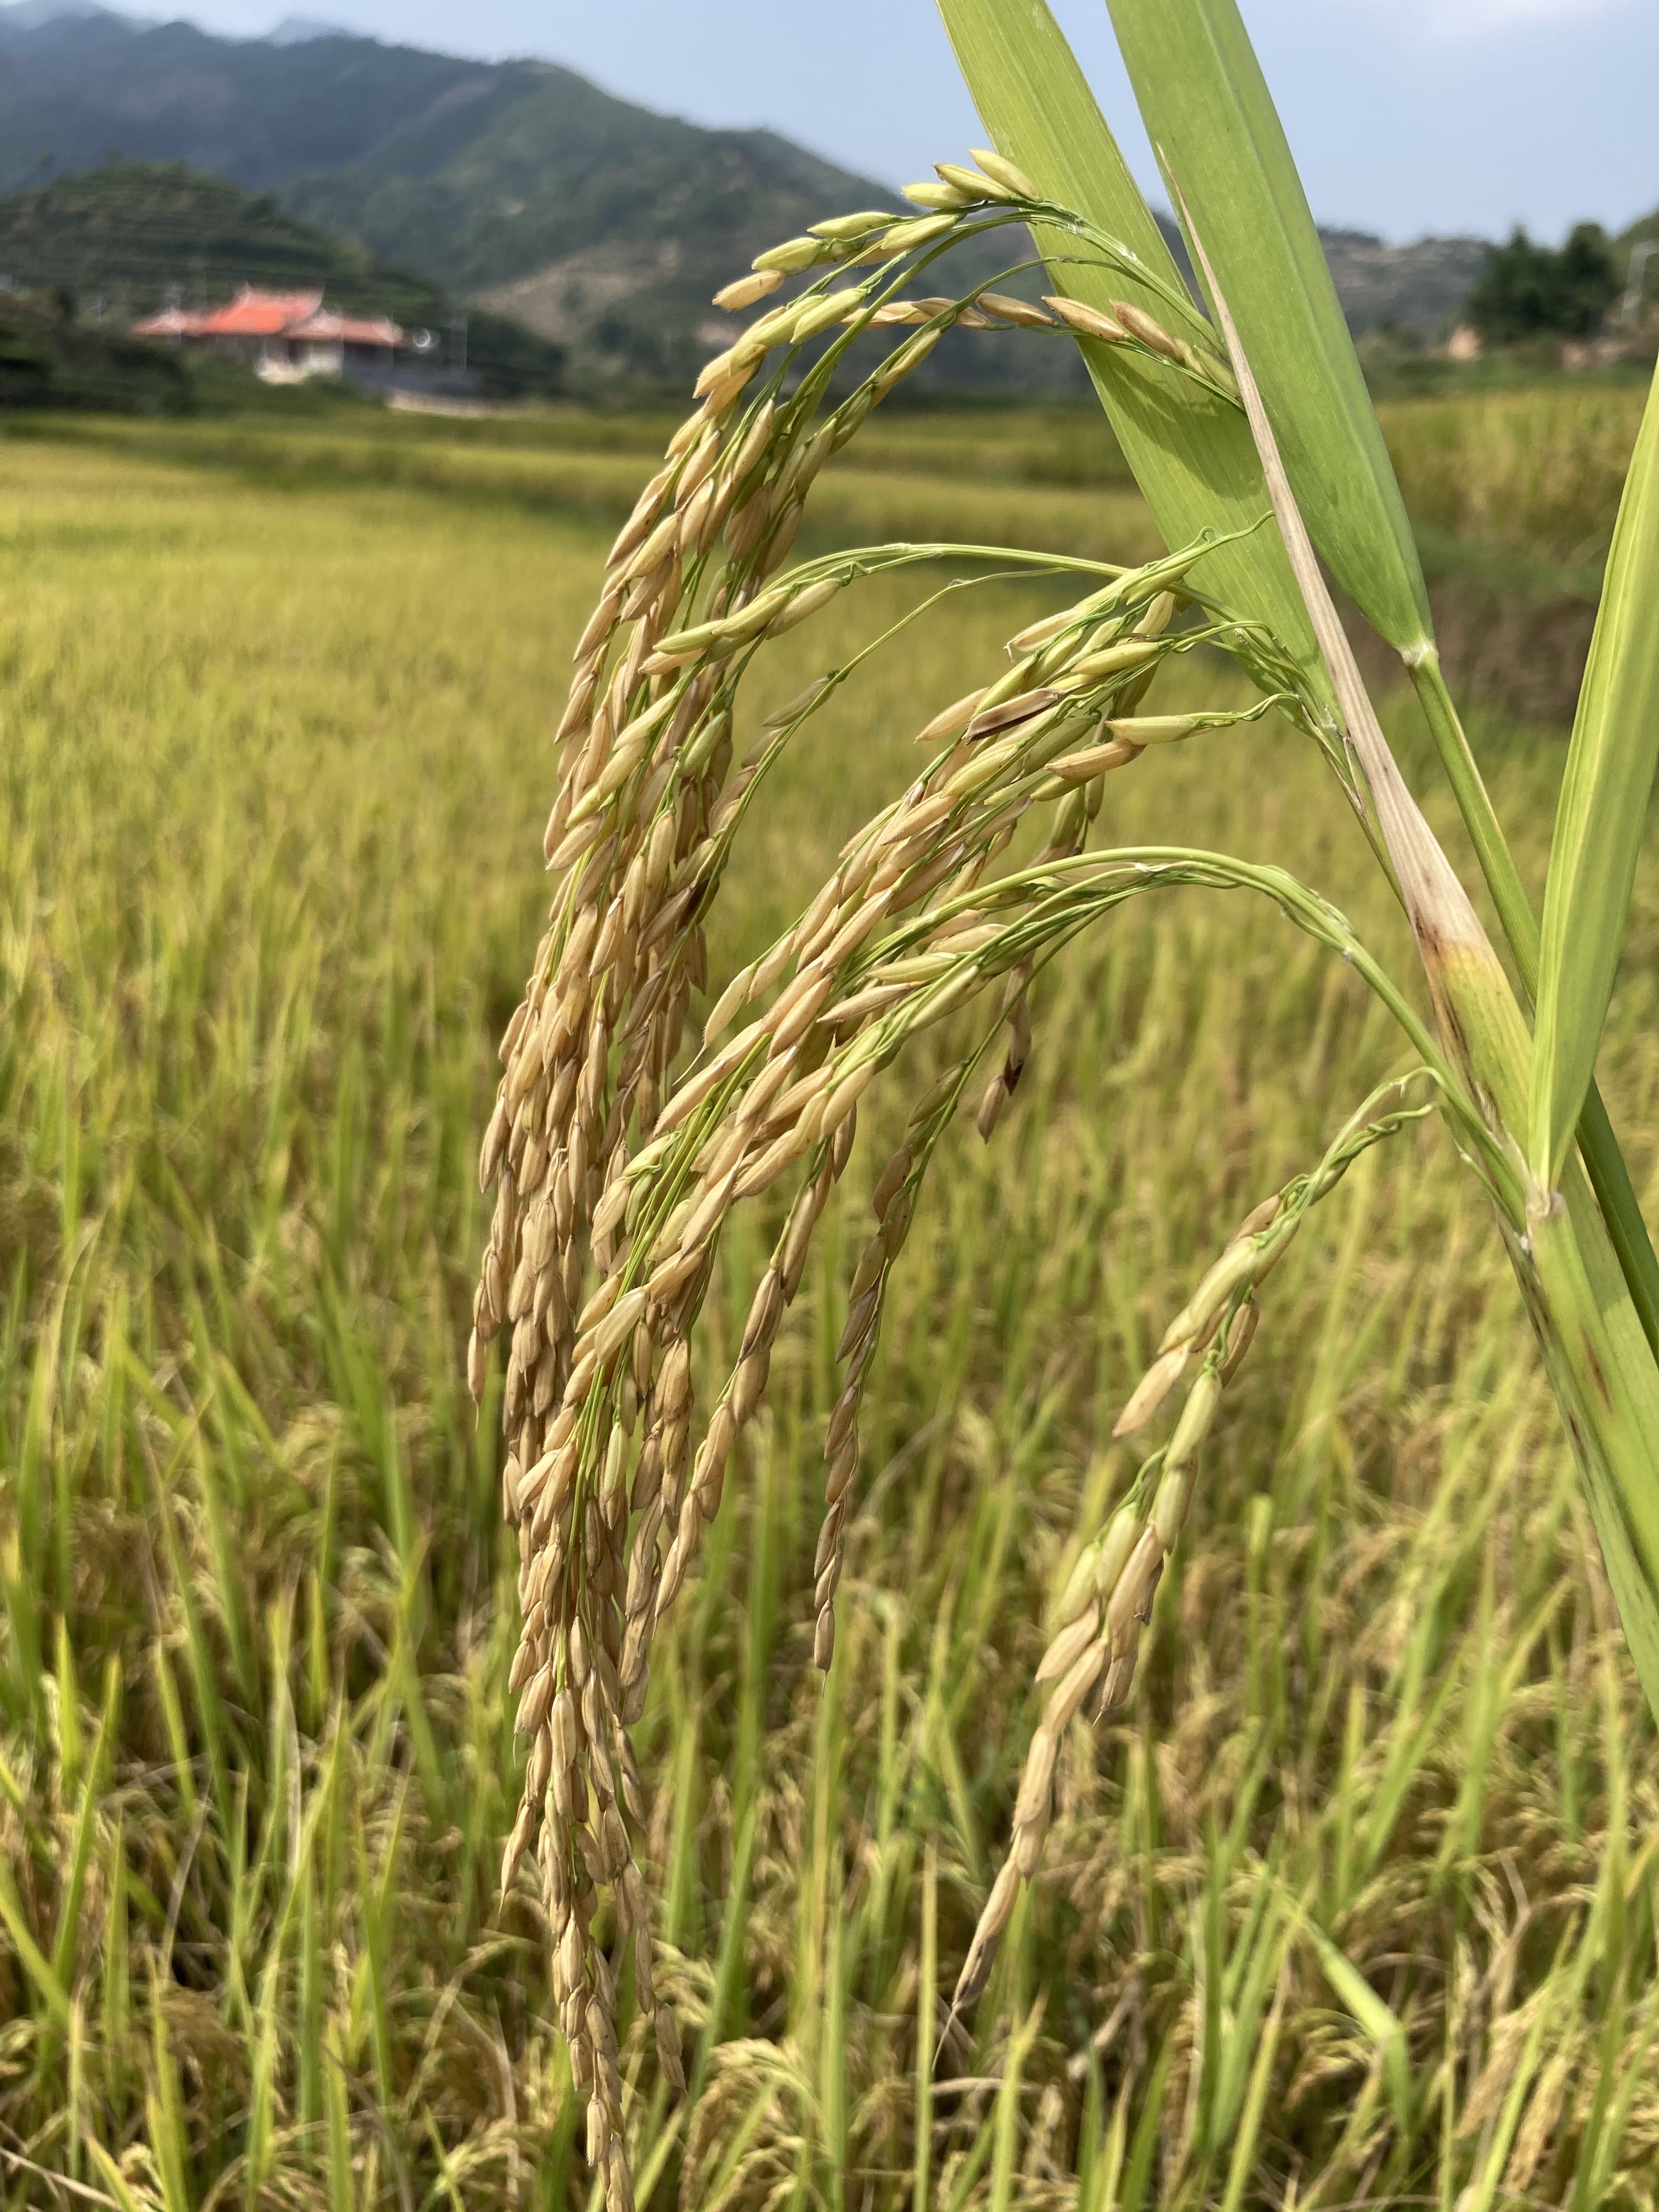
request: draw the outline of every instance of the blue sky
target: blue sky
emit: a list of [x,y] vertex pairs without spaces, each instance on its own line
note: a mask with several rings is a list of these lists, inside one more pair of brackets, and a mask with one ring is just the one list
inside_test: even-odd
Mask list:
[[[1618,228],[1659,204],[1659,0],[1243,0],[1319,218],[1406,239],[1430,231],[1499,234],[1518,221],[1552,240],[1581,216]],[[770,126],[882,181],[902,182],[933,159],[954,156],[976,134],[931,0],[186,0],[182,10],[209,29],[257,35],[291,9],[380,36],[484,56],[534,53],[570,64],[622,95],[703,122]],[[1115,57],[1103,0],[1054,0],[1059,14],[1144,178],[1151,167]]]

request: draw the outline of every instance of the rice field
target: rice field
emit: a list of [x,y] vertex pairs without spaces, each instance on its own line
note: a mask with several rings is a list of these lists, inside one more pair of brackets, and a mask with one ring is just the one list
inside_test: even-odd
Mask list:
[[[519,1793],[510,1718],[516,1555],[500,1519],[494,1404],[475,1423],[462,1361],[484,1216],[476,1149],[547,894],[539,857],[563,678],[605,545],[660,425],[544,428],[46,425],[0,441],[0,2203],[61,2212],[589,2208],[580,2109],[554,2033],[534,1887],[496,1896],[501,1842]],[[1398,1049],[1360,984],[1265,906],[1187,890],[1127,908],[1038,988],[1030,1067],[992,1144],[958,1131],[908,1246],[875,1368],[830,1675],[812,1670],[811,1568],[835,1350],[874,1177],[909,1103],[902,1084],[868,1095],[861,1139],[688,1596],[664,1631],[638,1746],[652,1800],[649,1865],[690,2088],[670,2099],[643,2032],[623,2039],[630,2141],[641,2205],[749,2212],[1132,2212],[1133,2208],[1647,2206],[1659,2165],[1659,1761],[1513,1281],[1443,1133],[1423,1128],[1362,1160],[1277,1270],[1157,1606],[1127,1717],[1061,1754],[1060,1817],[981,2006],[930,2064],[947,1996],[1008,1833],[1048,1608],[1130,1462],[1109,1431],[1165,1323],[1246,1210],[1312,1160]],[[848,832],[915,771],[908,737],[1046,602],[1034,586],[957,593],[841,693],[750,824],[711,950],[714,988],[799,908]],[[1146,518],[1087,416],[893,419],[824,478],[822,530],[1148,550]],[[1337,792],[1271,721],[1151,757],[1110,783],[1100,840],[1182,839],[1284,861],[1332,896],[1382,949],[1401,941]],[[1584,563],[1606,543],[1605,481],[1570,457],[1617,445],[1619,400],[1571,395],[1524,425],[1400,408],[1388,425],[1425,524],[1482,547]],[[1644,1184],[1656,1164],[1659,887],[1642,878],[1601,1079]],[[1474,740],[1531,878],[1541,872],[1562,739],[1486,715]],[[769,680],[781,699],[927,588],[873,583],[792,635]],[[706,1355],[729,1366],[764,1231],[740,1214]],[[1428,750],[1399,698],[1389,731],[1429,794]]]

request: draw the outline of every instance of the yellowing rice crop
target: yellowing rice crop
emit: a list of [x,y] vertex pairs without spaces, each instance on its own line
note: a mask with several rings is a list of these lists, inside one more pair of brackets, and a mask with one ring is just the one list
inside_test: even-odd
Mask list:
[[[836,1200],[686,1595],[661,1632],[640,1739],[665,1991],[686,2036],[689,2101],[667,2098],[623,1988],[627,2132],[642,2205],[1105,2206],[1648,2202],[1658,2138],[1652,1745],[1569,1462],[1501,1257],[1443,1146],[1411,1139],[1358,1164],[1277,1270],[1157,1601],[1132,1702],[1087,1761],[1062,1755],[1057,1820],[981,2005],[928,2075],[933,2036],[1010,1826],[1048,1601],[1129,1467],[1110,1425],[1227,1224],[1316,1154],[1396,1048],[1355,978],[1262,904],[1173,893],[1107,923],[1038,986],[1030,1066],[990,1148],[963,1125],[898,1265],[874,1370],[828,1681],[811,1670],[821,1440],[881,1126]],[[586,2205],[590,2188],[530,1888],[498,1909],[495,1872],[517,1794],[508,1694],[517,1559],[500,1522],[494,1405],[475,1423],[463,1372],[473,1259],[486,1230],[475,1153],[547,891],[537,860],[568,656],[636,459],[422,441],[249,454],[189,428],[0,443],[0,2201],[20,2207]],[[908,735],[1043,598],[1006,586],[958,595],[836,701],[751,824],[712,965],[728,974],[794,914],[872,800],[911,773]],[[1146,759],[1108,787],[1117,842],[1167,830],[1309,872],[1383,946],[1395,926],[1306,750],[1272,720]],[[1146,525],[1128,495],[868,467],[826,478],[826,528],[1000,536],[1139,556]],[[1654,891],[1644,882],[1602,1078],[1643,1164],[1654,1109]],[[1498,804],[1536,877],[1559,755],[1550,737],[1480,732]],[[879,582],[792,637],[770,678],[781,698],[925,587]],[[763,1243],[739,1216],[698,1349],[711,1382],[731,1369]]]

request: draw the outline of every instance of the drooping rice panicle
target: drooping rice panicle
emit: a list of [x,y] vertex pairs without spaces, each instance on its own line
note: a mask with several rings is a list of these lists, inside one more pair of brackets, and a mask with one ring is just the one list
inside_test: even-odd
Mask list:
[[[504,1072],[479,1165],[498,1195],[476,1297],[468,1380],[481,1396],[491,1341],[505,1335],[503,1507],[519,1535],[521,1634],[510,1678],[529,1751],[502,1884],[534,1846],[554,1950],[554,1989],[610,2212],[630,2202],[616,2026],[617,1972],[607,1944],[632,1942],[635,1990],[670,2082],[682,2079],[677,2027],[655,1990],[647,1888],[633,1843],[647,1816],[628,1732],[645,1708],[653,1639],[719,1509],[740,1436],[757,1409],[816,1225],[850,1156],[864,1090],[924,1031],[965,1032],[877,1185],[876,1229],[854,1273],[839,1352],[846,1379],[826,1435],[825,1512],[814,1565],[815,1655],[829,1666],[858,1451],[858,1417],[884,1296],[939,1143],[975,1066],[1001,1045],[975,1118],[988,1138],[1026,1064],[1032,979],[1055,951],[1126,900],[1168,883],[1256,888],[1358,965],[1428,1056],[1435,1047],[1340,917],[1279,872],[1177,848],[1091,853],[1109,775],[1162,745],[1237,732],[1277,707],[1352,781],[1305,672],[1261,624],[1211,601],[1196,576],[1213,536],[1130,569],[1005,549],[895,544],[787,562],[817,471],[953,325],[1067,327],[983,287],[956,301],[902,290],[959,236],[1041,213],[1113,266],[1127,266],[1109,240],[1001,179],[946,168],[921,217],[851,217],[785,244],[720,297],[732,307],[770,303],[698,379],[699,408],[681,428],[611,549],[595,611],[578,644],[544,849],[556,884],[548,931],[501,1048]],[[859,831],[796,925],[715,996],[690,1064],[681,1064],[695,1001],[709,986],[704,927],[740,824],[773,767],[850,671],[832,670],[776,716],[734,766],[738,690],[755,654],[872,573],[944,560],[1082,579],[1082,595],[1010,641],[1006,661],[920,732],[931,757],[909,789]],[[1186,1508],[1199,1435],[1254,1310],[1240,1291],[1188,1395],[1185,1427],[1139,1480],[1136,1542],[1093,1599],[1095,1626],[1051,1697],[1006,1867],[957,1993],[965,2003],[1047,1822],[1053,1747],[1098,1675],[1113,1703],[1127,1692],[1139,1626]],[[731,1211],[787,1181],[794,1193],[751,1300],[732,1371],[705,1413],[693,1405],[691,1341]],[[1228,377],[1191,307],[1171,300],[1172,331],[1142,310],[1119,317],[1120,342],[1173,372],[1172,392],[1225,393]],[[1231,656],[1259,692],[1252,706],[1211,713],[1141,711],[1160,669],[1200,646]],[[844,392],[855,341],[890,324],[912,332]],[[1049,815],[1032,862],[999,877],[994,867],[1034,809]],[[1451,1109],[1480,1125],[1435,1060]],[[781,298],[787,276],[823,269],[800,294]]]

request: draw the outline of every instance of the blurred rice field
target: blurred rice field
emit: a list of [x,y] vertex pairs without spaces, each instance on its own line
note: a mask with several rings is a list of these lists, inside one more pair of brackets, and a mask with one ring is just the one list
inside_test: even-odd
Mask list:
[[[171,2212],[589,2207],[577,2103],[551,2030],[535,1897],[495,1891],[516,1783],[507,1695],[515,1565],[497,1506],[494,1407],[475,1425],[460,1366],[483,1216],[473,1169],[501,1034],[540,928],[553,726],[614,513],[647,470],[653,426],[383,433],[89,424],[0,440],[0,2204]],[[870,1184],[925,1067],[870,1093],[860,1148],[690,1593],[665,1634],[639,1743],[654,1804],[648,1855],[691,2094],[670,2100],[641,2035],[623,2050],[641,2205],[840,2211],[1649,2205],[1659,2166],[1659,1762],[1519,1302],[1474,1188],[1433,1127],[1366,1157],[1271,1280],[1255,1350],[1230,1395],[1123,1723],[1068,1742],[1046,1863],[976,2014],[928,2069],[946,1995],[1006,1837],[1048,1601],[1129,1468],[1109,1430],[1164,1325],[1246,1209],[1306,1164],[1399,1050],[1354,975],[1244,896],[1182,892],[1127,908],[1038,989],[1033,1063],[994,1143],[950,1139],[879,1349],[831,1675],[811,1671],[811,1567],[836,1340]],[[714,944],[714,987],[810,896],[846,834],[914,773],[910,734],[1045,603],[1036,586],[957,593],[843,691],[750,821]],[[1086,421],[896,418],[825,480],[822,530],[1147,550],[1145,515]],[[1151,757],[1110,783],[1099,840],[1182,839],[1285,861],[1410,963],[1340,798],[1291,734],[1271,722]],[[1415,406],[1389,419],[1408,489],[1433,528],[1592,561],[1603,526],[1537,484],[1535,432]],[[1659,888],[1644,874],[1601,1073],[1642,1188],[1655,1172]],[[1481,760],[1535,881],[1547,846],[1561,737],[1476,719]],[[926,586],[854,592],[792,636],[768,681],[782,697]],[[729,1354],[767,1231],[739,1216],[707,1352]],[[1419,788],[1433,793],[1425,747],[1401,700],[1388,710]],[[1623,433],[1552,417],[1563,453]]]

